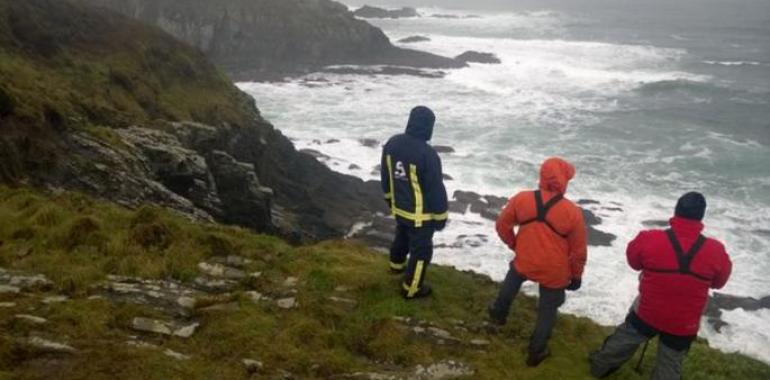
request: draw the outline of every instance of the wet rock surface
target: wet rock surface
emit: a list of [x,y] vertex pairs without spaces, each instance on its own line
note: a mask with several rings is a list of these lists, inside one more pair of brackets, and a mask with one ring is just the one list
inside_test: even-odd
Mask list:
[[[484,195],[469,191],[456,190],[448,204],[450,213],[466,214],[467,213],[477,214],[488,221],[496,221],[500,213],[508,202],[507,198],[491,195]],[[370,223],[359,230],[351,237],[364,240],[373,247],[388,248],[392,242],[395,225],[394,219],[382,213],[374,216]],[[603,221],[590,207],[599,210],[607,210],[608,206],[602,206],[599,201],[582,200],[584,218],[588,231],[588,244],[592,246],[611,246],[617,237],[612,234],[602,231],[597,227],[601,225]],[[478,247],[490,241],[490,235],[485,234],[459,235],[452,244],[437,244],[436,248],[446,248],[461,249],[465,247]],[[450,223],[455,222],[450,214]]]
[[402,371],[374,372],[360,372],[333,376],[332,379],[339,380],[345,379],[360,380],[445,380],[470,376],[474,375],[475,371],[469,366],[461,362],[453,360],[443,360],[427,365],[418,365],[411,370]]
[[444,145],[432,145],[433,149],[438,153],[443,153],[450,154],[455,152],[455,150],[453,147]]
[[642,222],[643,226],[649,228],[665,228],[669,227],[669,222],[666,220],[646,220]]
[[758,299],[750,297],[743,297],[715,292],[710,298],[706,310],[705,315],[708,321],[714,328],[717,332],[721,332],[721,329],[729,324],[722,319],[722,312],[738,309],[742,309],[748,311],[755,311],[763,309],[770,309],[770,295]]
[[351,75],[386,75],[391,76],[402,75],[436,79],[445,77],[447,72],[440,70],[433,70],[416,68],[404,66],[378,65],[376,66],[329,66],[322,69],[323,72],[329,73]]
[[18,293],[24,291],[33,291],[50,289],[53,285],[51,281],[43,275],[19,271],[7,270],[0,267],[0,293]]
[[397,42],[402,43],[409,43],[426,42],[431,41],[431,39],[427,37],[423,36],[411,36],[409,37],[403,38],[397,41]]
[[146,318],[141,317],[137,317],[132,320],[132,328],[138,331],[187,338],[191,337],[200,325],[196,322],[188,323],[184,323],[173,321],[169,321]]
[[176,281],[170,280],[151,280],[138,278],[118,276],[109,276],[107,281],[97,289],[99,294],[114,302],[148,305],[166,314],[183,317],[190,316],[196,304],[196,300],[205,297],[205,293]]
[[234,280],[238,280],[246,278],[247,274],[243,271],[239,269],[235,268],[219,263],[202,262],[198,264],[198,269],[203,273],[209,276],[228,279]]
[[77,349],[67,344],[58,342],[51,340],[46,339],[39,337],[32,337],[23,341],[23,343],[29,346],[42,351],[47,352],[61,354],[73,354],[77,353]]
[[366,5],[360,8],[359,8],[352,13],[356,16],[363,18],[414,18],[420,16],[415,8],[408,7],[404,7],[400,9],[387,9]]
[[501,64],[501,61],[495,54],[491,53],[472,51],[467,51],[455,57],[456,60],[467,63],[497,64]]

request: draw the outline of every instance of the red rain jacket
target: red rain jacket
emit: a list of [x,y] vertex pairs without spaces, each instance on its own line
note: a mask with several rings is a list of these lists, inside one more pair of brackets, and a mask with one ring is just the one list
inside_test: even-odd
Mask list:
[[[723,244],[714,239],[708,238],[690,263],[690,274],[677,273],[679,266],[676,253],[665,230],[650,230],[641,232],[627,247],[627,259],[630,266],[641,273],[639,288],[640,297],[636,312],[640,319],[659,330],[673,335],[686,336],[696,335],[699,329],[700,320],[708,299],[709,288],[719,289],[725,285],[731,273],[732,264]],[[693,246],[704,227],[701,222],[678,217],[670,219],[670,225],[685,254]]]

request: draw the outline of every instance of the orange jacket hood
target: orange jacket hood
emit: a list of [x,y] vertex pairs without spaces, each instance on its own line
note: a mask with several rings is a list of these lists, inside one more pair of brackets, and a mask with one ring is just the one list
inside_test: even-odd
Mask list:
[[548,159],[542,164],[540,172],[540,181],[539,188],[542,190],[556,192],[563,194],[566,193],[568,182],[575,176],[575,170],[574,166],[565,160],[558,157],[553,157]]

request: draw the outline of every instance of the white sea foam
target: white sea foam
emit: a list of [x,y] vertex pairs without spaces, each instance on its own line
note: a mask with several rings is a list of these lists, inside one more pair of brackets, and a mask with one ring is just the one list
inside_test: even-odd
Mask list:
[[761,63],[756,61],[720,61],[706,60],[702,62],[710,65],[731,66],[757,66],[761,65]]
[[[507,13],[469,12],[438,8],[421,8],[417,10],[424,17],[416,18],[382,19],[367,19],[367,21],[387,31],[392,39],[398,39],[409,35],[422,34],[434,34],[438,33],[451,36],[466,36],[471,35],[483,37],[493,37],[504,36],[514,38],[530,37],[543,34],[556,36],[564,32],[563,24],[574,19],[560,13],[552,11]],[[447,15],[457,18],[440,17]]]
[[723,328],[720,333],[716,332],[713,327],[706,323],[702,322],[701,334],[708,339],[710,344],[728,352],[739,352],[763,361],[770,364],[770,350],[767,349],[770,341],[770,332],[759,326],[767,326],[768,321],[770,321],[770,310],[747,311],[743,309],[736,309],[729,311],[723,311],[722,319],[729,324]]

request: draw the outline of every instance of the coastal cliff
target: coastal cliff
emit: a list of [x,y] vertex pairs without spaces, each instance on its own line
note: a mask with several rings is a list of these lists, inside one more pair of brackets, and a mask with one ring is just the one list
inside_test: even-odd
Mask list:
[[109,8],[160,28],[181,40],[200,49],[235,80],[273,80],[317,70],[330,65],[388,65],[424,68],[453,68],[464,67],[465,63],[452,59],[414,50],[395,47],[381,30],[356,17],[342,4],[328,0],[230,0],[216,1],[194,0],[83,0],[88,3]]

